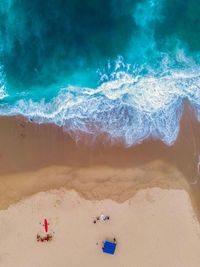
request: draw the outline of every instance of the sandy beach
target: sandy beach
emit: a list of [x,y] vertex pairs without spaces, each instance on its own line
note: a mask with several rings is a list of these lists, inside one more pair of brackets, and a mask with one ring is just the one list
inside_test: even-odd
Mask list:
[[[138,266],[147,267],[152,266],[156,267],[160,266],[167,267],[171,266],[182,267],[196,267],[200,265],[200,258],[199,254],[200,244],[200,227],[193,210],[188,196],[184,190],[167,190],[154,188],[150,189],[141,190],[133,197],[121,204],[109,200],[97,201],[90,201],[82,199],[73,191],[68,192],[64,189],[55,190],[44,193],[39,193],[20,202],[11,206],[6,210],[0,212],[0,233],[1,237],[0,246],[1,255],[0,260],[0,266],[9,267],[16,266],[23,267],[27,266],[31,267],[40,266],[46,267],[65,266],[79,267],[80,266],[103,266],[116,267],[128,266],[126,267]],[[44,216],[49,219],[49,233],[53,235],[52,241],[40,243],[36,241],[36,234],[45,235],[41,224]],[[115,255],[103,254],[101,248],[103,239],[112,240],[114,237],[117,241],[117,246]],[[106,222],[101,222],[93,223],[94,218],[102,213],[109,214],[110,220]]]
[[[199,207],[199,195],[198,150],[200,142],[199,137],[200,128],[190,107],[186,106],[184,115],[181,124],[181,131],[175,144],[170,147],[156,140],[150,140],[134,147],[127,148],[120,142],[113,145],[101,135],[91,146],[87,137],[83,143],[74,141],[62,128],[51,124],[43,124],[39,125],[19,117],[0,117],[0,219],[1,228],[0,255],[0,267],[51,266],[68,266],[72,267],[87,266],[128,266],[155,267],[159,266],[196,267],[200,265],[199,248],[200,244]],[[50,231],[53,235],[53,241],[45,243],[37,243],[36,238],[37,233],[42,234],[42,221],[44,217],[48,218],[50,225]],[[102,254],[101,243],[105,238],[112,239],[114,236],[117,240],[117,250],[114,256]],[[109,214],[110,222],[93,224],[94,217],[102,213]]]

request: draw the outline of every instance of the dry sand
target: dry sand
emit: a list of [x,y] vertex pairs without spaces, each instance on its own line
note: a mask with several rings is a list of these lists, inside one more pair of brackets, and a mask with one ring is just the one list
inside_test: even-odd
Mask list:
[[[72,267],[93,266],[98,267],[102,266],[109,267],[131,267],[135,266],[142,267],[200,267],[200,227],[193,210],[187,193],[183,190],[170,190],[153,188],[139,191],[136,195],[125,202],[120,204],[110,200],[96,201],[90,201],[82,199],[73,191],[69,192],[63,189],[40,193],[9,207],[6,211],[0,211],[0,267],[64,267],[68,266]],[[53,233],[53,240],[47,243],[40,243],[36,241],[36,235],[45,233],[41,225],[45,216],[49,221],[49,233]],[[114,256],[102,253],[101,243],[105,238],[112,240],[114,236],[117,240],[117,248]],[[102,213],[110,215],[110,221],[93,224],[93,219]]]

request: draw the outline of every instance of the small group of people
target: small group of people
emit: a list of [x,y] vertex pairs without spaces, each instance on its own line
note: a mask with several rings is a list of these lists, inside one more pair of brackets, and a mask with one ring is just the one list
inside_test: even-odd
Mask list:
[[37,238],[37,242],[45,242],[45,241],[47,242],[52,241],[53,237],[53,235],[48,233],[49,227],[49,223],[45,217],[42,225],[41,221],[40,224],[41,225],[43,226],[43,229],[45,233],[46,234],[42,236],[38,234],[37,233],[36,240]]
[[100,221],[107,222],[105,221],[110,220],[110,216],[102,214],[101,215],[96,217],[96,219],[92,222],[95,224],[98,222],[96,221]]
[[48,234],[44,236],[43,237],[38,234],[37,235],[37,242],[46,242],[44,241],[48,242],[52,240],[53,236],[50,234]]

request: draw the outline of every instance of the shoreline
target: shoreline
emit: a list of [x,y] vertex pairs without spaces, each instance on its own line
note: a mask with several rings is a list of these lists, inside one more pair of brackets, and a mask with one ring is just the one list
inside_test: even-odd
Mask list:
[[[102,199],[109,198],[121,202],[126,200],[134,195],[138,190],[150,187],[171,188],[185,189],[189,194],[199,219],[200,217],[200,181],[197,169],[198,151],[200,151],[200,124],[196,119],[193,109],[189,105],[185,105],[178,138],[173,146],[168,146],[157,140],[147,140],[141,144],[126,149],[120,142],[113,145],[102,142],[102,136],[93,146],[83,143],[76,143],[62,128],[52,124],[36,124],[28,121],[22,117],[0,117],[0,191],[2,196],[0,200],[0,208],[6,208],[12,203],[26,197],[41,191],[47,191],[55,188],[64,187],[69,190],[74,189],[82,196],[89,199]],[[111,190],[114,185],[115,190],[112,195]],[[91,191],[91,188],[98,188],[98,190]],[[85,175],[85,179],[80,177]]]

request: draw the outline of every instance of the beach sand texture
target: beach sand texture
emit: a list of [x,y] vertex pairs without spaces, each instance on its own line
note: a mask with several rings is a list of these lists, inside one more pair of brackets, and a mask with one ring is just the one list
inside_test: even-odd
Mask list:
[[[111,198],[117,201],[124,201],[131,197],[139,189],[151,186],[159,186],[166,188],[183,188],[190,193],[191,198],[193,199],[197,208],[199,207],[200,199],[200,184],[198,164],[200,147],[200,126],[196,119],[193,109],[186,104],[183,117],[181,123],[181,129],[177,140],[173,146],[167,146],[157,140],[149,140],[133,147],[125,148],[119,141],[113,145],[109,144],[105,137],[99,137],[96,143],[91,143],[92,141],[90,137],[85,138],[86,145],[81,142],[76,143],[62,128],[52,124],[37,124],[28,122],[24,119],[19,117],[0,117],[0,201],[1,208],[6,208],[10,204],[26,196],[42,191],[58,188],[62,186],[68,189],[75,189],[86,198],[97,199]],[[91,185],[87,191],[88,184],[93,184],[97,188],[104,188],[91,195]],[[110,194],[110,184],[115,192],[115,194]],[[87,190],[82,190],[84,186]]]
[[[130,148],[125,148],[120,141],[112,146],[104,136],[100,136],[95,144],[89,145],[87,136],[84,143],[76,142],[60,127],[50,124],[37,125],[19,117],[4,117],[0,118],[0,244],[0,267],[43,267],[68,266],[72,267],[93,266],[164,267],[200,267],[199,249],[200,245],[199,232],[200,189],[198,165],[200,138],[199,140],[200,128],[190,107],[186,106],[183,118],[181,122],[181,131],[175,144],[170,147],[156,140],[150,140]],[[52,242],[42,243],[36,241],[36,234],[42,234],[42,223],[44,216],[48,218],[53,238]],[[101,241],[105,238],[117,238],[117,253],[113,256],[103,254],[101,250]],[[110,222],[93,224],[93,219],[102,213],[109,214],[111,218]]]
[[[184,190],[166,190],[155,188],[141,190],[133,197],[121,204],[109,200],[97,201],[88,201],[81,198],[74,191],[68,192],[64,189],[56,190],[44,193],[39,193],[10,207],[6,210],[0,212],[0,267],[23,267],[27,266],[32,267],[53,267],[57,266],[61,267],[70,266],[74,267],[89,266],[129,267],[136,266],[147,267],[152,266],[156,267],[160,266],[165,267],[173,266],[180,267],[200,267],[200,228],[187,194]],[[41,243],[36,241],[36,234],[44,234],[42,223],[44,217],[48,218],[49,224],[49,233],[54,235],[52,241]],[[115,255],[103,254],[101,248],[103,239],[112,240],[114,236],[117,241],[117,247]],[[93,223],[93,219],[101,213],[110,215],[110,221]]]

